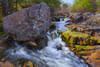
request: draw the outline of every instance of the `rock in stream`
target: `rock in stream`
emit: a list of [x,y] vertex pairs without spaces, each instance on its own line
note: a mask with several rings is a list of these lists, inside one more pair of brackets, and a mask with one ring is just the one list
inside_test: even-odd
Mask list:
[[3,21],[3,25],[4,31],[9,33],[14,35],[11,35],[15,40],[20,41],[27,41],[41,37],[44,37],[46,34],[49,28],[50,22],[51,22],[50,9],[46,4],[42,2],[42,3],[35,5],[31,6],[33,7],[26,8],[18,12],[11,14],[13,15],[9,15],[5,17],[4,17]]

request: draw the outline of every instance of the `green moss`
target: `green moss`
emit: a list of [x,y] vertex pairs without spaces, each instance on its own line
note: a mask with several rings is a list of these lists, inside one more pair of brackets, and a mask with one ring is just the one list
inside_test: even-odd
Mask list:
[[97,43],[100,44],[100,39],[99,40],[98,38]]
[[63,31],[63,35],[69,34],[70,36],[75,37],[80,37],[87,38],[89,35],[79,32],[73,32],[69,30],[68,30],[64,32]]
[[82,51],[87,50],[91,48],[91,46],[85,46],[79,45],[75,45],[75,49],[78,51]]
[[86,41],[83,41],[89,38],[89,35],[83,33],[77,32],[72,32],[72,31],[67,29],[66,31],[62,33],[63,37],[66,43],[67,42],[69,44],[82,44],[80,45],[86,44]]
[[79,32],[72,32],[72,31],[67,29],[66,31],[62,33],[63,37],[63,40],[69,44],[73,44],[74,46],[74,44],[81,45],[95,45],[97,42],[98,41],[99,44],[100,42],[100,40],[98,40],[95,39],[91,36],[90,35]]
[[73,44],[74,43],[74,39],[71,35],[68,43]]

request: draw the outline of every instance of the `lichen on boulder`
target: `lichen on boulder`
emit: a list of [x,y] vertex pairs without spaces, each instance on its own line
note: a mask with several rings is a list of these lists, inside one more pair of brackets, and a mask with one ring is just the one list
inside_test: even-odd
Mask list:
[[14,37],[12,37],[16,40],[21,41],[25,41],[32,40],[32,38],[42,37],[46,36],[47,31],[49,30],[49,26],[51,21],[51,18],[50,9],[48,5],[42,2],[42,3],[35,5],[34,5],[31,7],[23,9],[21,11],[11,14],[13,15],[9,15],[5,17],[4,17],[3,21],[3,25],[4,31],[12,34],[16,36],[16,38]]

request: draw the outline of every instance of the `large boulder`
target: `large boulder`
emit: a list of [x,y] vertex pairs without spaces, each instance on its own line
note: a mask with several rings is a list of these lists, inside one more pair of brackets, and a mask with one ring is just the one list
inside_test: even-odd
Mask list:
[[77,21],[79,21],[83,19],[83,15],[79,13],[76,13],[74,16],[74,20]]
[[28,41],[34,39],[38,37],[43,37],[47,34],[46,33],[49,29],[50,21],[51,23],[50,9],[46,4],[42,2],[43,3],[38,4],[28,8],[26,8],[18,12],[11,14],[13,15],[9,15],[5,17],[4,17],[3,21],[3,25],[4,31],[9,33],[12,34],[14,34],[10,36],[13,36],[14,39],[20,41]]
[[83,19],[87,19],[92,16],[93,16],[93,13],[87,12],[88,13],[83,13]]

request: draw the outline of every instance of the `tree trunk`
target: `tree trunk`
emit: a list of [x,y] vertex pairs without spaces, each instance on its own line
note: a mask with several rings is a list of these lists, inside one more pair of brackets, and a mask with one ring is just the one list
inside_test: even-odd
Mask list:
[[17,0],[16,1],[16,13],[17,11]]
[[7,7],[8,3],[7,5],[8,0],[1,0],[2,6],[2,13],[3,15],[7,15],[8,11]]
[[12,12],[12,0],[9,0],[9,11],[11,15]]

